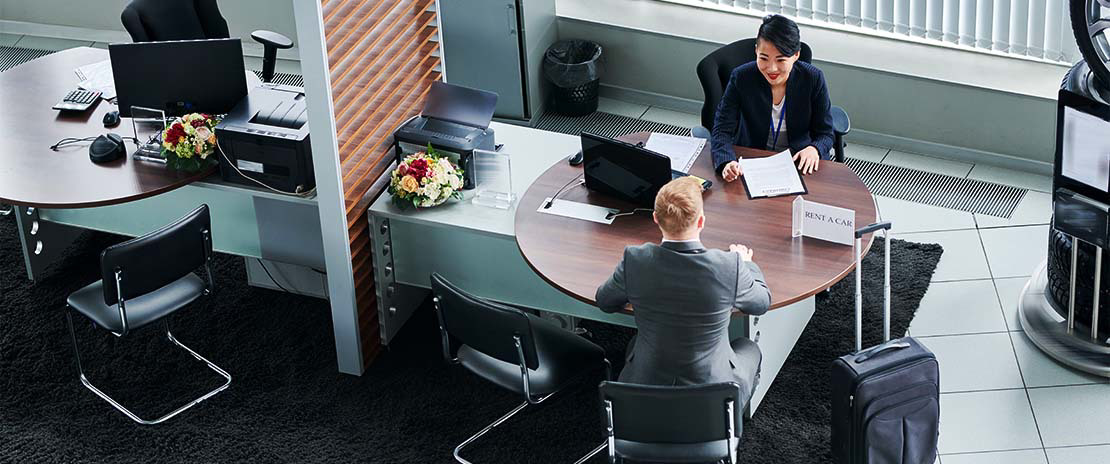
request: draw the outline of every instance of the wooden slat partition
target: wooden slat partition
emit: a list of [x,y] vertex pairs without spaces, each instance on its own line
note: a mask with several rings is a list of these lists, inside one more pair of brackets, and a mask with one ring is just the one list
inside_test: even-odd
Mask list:
[[368,365],[380,350],[380,336],[373,273],[373,259],[366,211],[369,205],[384,189],[385,185],[379,179],[392,163],[392,132],[405,120],[419,112],[431,83],[440,79],[440,66],[435,0],[322,0],[324,27],[345,199],[364,365]]

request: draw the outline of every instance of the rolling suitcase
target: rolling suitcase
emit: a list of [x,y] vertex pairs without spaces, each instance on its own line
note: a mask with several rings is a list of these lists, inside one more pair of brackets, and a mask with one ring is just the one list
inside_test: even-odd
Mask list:
[[[934,354],[911,337],[890,340],[890,222],[869,225],[855,232],[856,272],[855,306],[856,352],[841,357],[833,362],[831,376],[832,421],[831,426],[832,455],[838,464],[933,464],[936,458],[936,448],[939,435],[939,368]],[[879,230],[885,230],[884,319],[884,343],[862,351],[862,308],[861,265],[862,235]]]

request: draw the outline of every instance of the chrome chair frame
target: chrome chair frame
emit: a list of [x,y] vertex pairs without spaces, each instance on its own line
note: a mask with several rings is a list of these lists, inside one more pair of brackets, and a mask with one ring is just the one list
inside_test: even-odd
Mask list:
[[[575,464],[583,464],[604,449],[608,448],[608,462],[614,464],[618,462],[618,458],[615,451],[615,439],[613,415],[613,406],[611,400],[604,400],[607,421],[606,428],[607,438],[598,446],[575,462]],[[739,436],[737,436],[735,426],[735,405],[731,399],[726,402],[726,416],[728,435],[727,439],[729,450],[728,464],[737,464],[738,460],[737,451],[739,444]]]
[[12,214],[14,210],[14,207],[10,205],[6,205],[0,204],[0,216],[7,216]]
[[[453,456],[458,463],[465,464],[474,464],[460,456],[461,451],[468,445],[474,442],[530,405],[538,405],[561,391],[559,390],[537,398],[531,394],[529,373],[526,364],[522,343],[520,336],[513,336],[514,342],[518,355],[522,384],[526,400],[455,447],[453,451]],[[460,360],[450,355],[450,340],[444,324],[439,298],[434,296],[433,301],[441,335],[444,359],[451,364],[458,364]],[[604,359],[605,369],[605,378],[611,380],[611,364],[608,359]]]
[[[164,422],[228,388],[232,380],[230,374],[182,343],[172,334],[168,315],[163,318],[165,334],[169,341],[198,360],[203,362],[213,371],[225,379],[224,383],[215,389],[164,415],[154,420],[143,419],[92,384],[88,379],[83,368],[80,349],[78,344],[72,316],[73,308],[67,303],[65,309],[66,318],[76,358],[80,381],[85,387],[137,423],[145,425],[154,425]],[[127,321],[125,300],[122,296],[122,269],[117,268],[114,273],[116,289],[118,298],[117,306],[119,311],[122,328],[121,332],[109,331],[117,337],[122,337],[130,332]],[[206,281],[205,295],[209,295],[214,287],[210,263],[212,258],[211,253],[207,253],[204,266]],[[209,231],[205,230],[204,235],[205,241],[211,240]]]

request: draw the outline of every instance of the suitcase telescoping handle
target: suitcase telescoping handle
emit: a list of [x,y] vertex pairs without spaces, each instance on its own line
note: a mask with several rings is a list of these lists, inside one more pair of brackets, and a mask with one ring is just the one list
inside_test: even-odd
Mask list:
[[856,341],[855,352],[859,353],[862,349],[862,282],[861,278],[862,272],[862,235],[880,230],[884,231],[884,304],[883,339],[884,343],[890,340],[890,242],[889,232],[891,227],[891,222],[887,221],[872,224],[855,230],[855,257],[856,261],[855,284],[855,321]]

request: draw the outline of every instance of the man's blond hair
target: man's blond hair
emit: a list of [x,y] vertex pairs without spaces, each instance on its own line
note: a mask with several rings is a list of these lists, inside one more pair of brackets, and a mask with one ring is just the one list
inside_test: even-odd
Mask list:
[[681,233],[694,226],[703,211],[703,204],[701,182],[691,176],[687,176],[670,181],[660,189],[655,199],[654,212],[659,225],[663,232],[673,235]]

